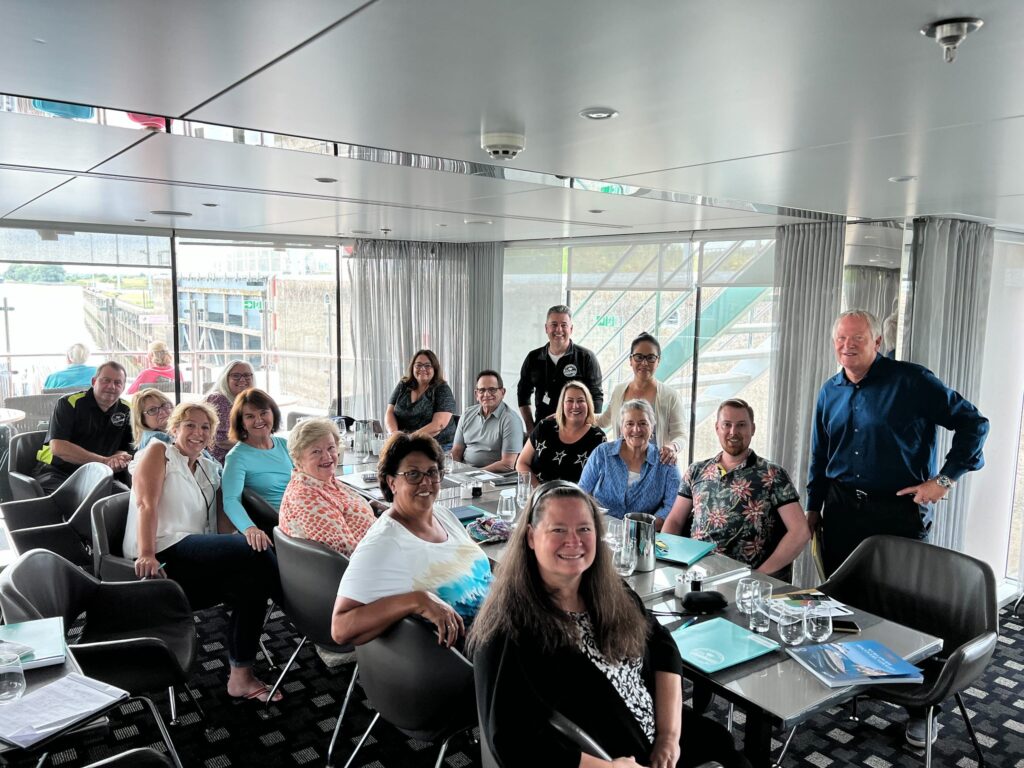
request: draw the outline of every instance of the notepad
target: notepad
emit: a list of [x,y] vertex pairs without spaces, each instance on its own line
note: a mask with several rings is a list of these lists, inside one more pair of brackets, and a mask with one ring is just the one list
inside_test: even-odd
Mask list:
[[785,649],[793,658],[826,685],[833,688],[869,684],[920,683],[924,681],[921,670],[906,661],[882,643],[872,640],[854,640],[848,642],[814,645]]
[[705,556],[715,548],[715,543],[696,540],[686,537],[664,533],[659,533],[656,537],[655,556],[660,560],[688,565],[692,565]]
[[450,509],[460,522],[464,524],[487,514],[486,510],[472,505],[464,505]]
[[774,640],[754,633],[720,616],[707,621],[673,630],[672,635],[684,660],[706,673],[713,673],[774,651],[780,647]]
[[3,706],[0,721],[0,739],[23,748],[27,748],[61,731],[100,713],[115,703],[130,696],[127,691],[76,673],[72,673],[23,696],[20,700]]
[[19,652],[23,668],[29,669],[65,663],[66,650],[63,617],[49,618],[16,623],[0,626],[0,642],[12,643],[30,648],[32,652],[25,654]]

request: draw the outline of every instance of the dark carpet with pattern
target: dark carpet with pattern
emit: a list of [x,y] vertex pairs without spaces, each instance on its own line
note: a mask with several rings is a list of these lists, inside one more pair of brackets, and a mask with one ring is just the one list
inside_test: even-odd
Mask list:
[[[304,648],[284,683],[285,700],[267,708],[254,702],[230,700],[225,689],[227,659],[223,643],[226,616],[216,608],[196,615],[202,650],[193,681],[209,720],[205,729],[183,692],[179,693],[179,724],[170,729],[184,765],[206,768],[261,765],[322,766],[353,665],[328,670],[311,647]],[[794,768],[923,766],[923,751],[909,749],[903,738],[904,712],[875,701],[860,705],[860,722],[850,722],[848,706],[820,714],[798,728],[782,765]],[[986,754],[987,764],[996,768],[1024,768],[1024,622],[1003,611],[998,649],[981,684],[965,691],[965,701]],[[136,746],[157,746],[160,736],[142,709],[128,704],[112,715],[109,727],[55,743],[50,754],[50,765],[81,766]],[[354,764],[367,768],[399,768],[434,765],[436,746],[409,739],[381,720]],[[942,715],[940,735],[933,752],[935,765],[971,768],[978,762],[955,704]],[[336,763],[343,766],[373,715],[357,685],[338,743]],[[266,626],[269,648],[280,664],[287,660],[297,641],[286,619],[276,612]],[[455,739],[444,763],[451,768],[479,765],[479,748],[467,738]],[[8,757],[11,766],[32,766],[38,756]],[[166,692],[157,692],[153,699],[167,718]],[[711,715],[725,722],[725,708],[716,703]],[[738,712],[736,733],[742,733],[743,714]],[[263,664],[260,673],[267,680],[273,677]],[[535,764],[543,766],[543,755]]]

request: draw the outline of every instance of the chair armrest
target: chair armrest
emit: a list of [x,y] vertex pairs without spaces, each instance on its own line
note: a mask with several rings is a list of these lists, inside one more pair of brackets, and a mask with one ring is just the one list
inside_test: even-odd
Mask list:
[[192,611],[188,600],[180,586],[171,579],[149,579],[133,582],[101,582],[92,603],[88,608],[89,618],[110,631],[121,629],[133,630],[141,627],[163,625],[177,621],[192,620]]
[[139,581],[134,569],[134,561],[128,558],[108,554],[97,556],[96,575],[102,581],[108,582]]
[[971,684],[983,674],[994,653],[997,641],[997,633],[993,631],[984,633],[960,646],[949,656],[933,686],[933,695],[937,701],[941,701]]
[[36,548],[44,549],[58,554],[76,565],[83,567],[91,573],[93,565],[91,556],[85,544],[75,530],[66,523],[51,524],[9,531],[8,535],[13,549],[20,554]]
[[19,530],[25,528],[35,527],[56,524],[64,522],[60,509],[53,504],[47,496],[37,499],[31,499],[3,504],[2,511],[4,521],[9,531]]
[[35,478],[29,475],[14,471],[9,471],[9,480],[15,501],[26,500],[43,497],[45,493]]
[[150,691],[187,681],[187,670],[183,670],[172,652],[163,641],[154,638],[141,637],[128,639],[87,643],[69,646],[70,651],[86,675],[125,689],[133,693]]

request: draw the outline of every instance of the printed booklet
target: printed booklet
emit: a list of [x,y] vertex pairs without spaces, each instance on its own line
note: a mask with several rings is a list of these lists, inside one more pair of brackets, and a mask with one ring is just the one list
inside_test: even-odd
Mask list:
[[795,660],[807,669],[826,685],[835,688],[856,685],[873,684],[920,683],[924,681],[920,669],[907,662],[883,644],[872,640],[855,640],[841,643],[836,642],[789,648],[785,649]]

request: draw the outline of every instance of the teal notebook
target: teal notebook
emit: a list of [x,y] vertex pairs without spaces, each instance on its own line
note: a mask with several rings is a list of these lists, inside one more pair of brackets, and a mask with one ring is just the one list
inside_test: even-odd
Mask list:
[[657,533],[656,538],[655,554],[657,559],[688,565],[692,565],[713,550],[715,546],[714,542],[700,541],[685,537],[666,533]]
[[674,630],[672,634],[683,659],[704,672],[711,673],[736,665],[778,649],[780,644],[769,638],[754,633],[720,616],[707,621]]
[[451,510],[454,513],[461,523],[465,524],[487,514],[486,510],[472,505],[465,505],[456,507]]
[[66,650],[63,617],[55,617],[0,626],[0,651],[5,650],[5,643],[22,646],[31,650],[17,649],[24,669],[28,669],[64,663]]

